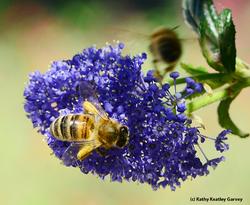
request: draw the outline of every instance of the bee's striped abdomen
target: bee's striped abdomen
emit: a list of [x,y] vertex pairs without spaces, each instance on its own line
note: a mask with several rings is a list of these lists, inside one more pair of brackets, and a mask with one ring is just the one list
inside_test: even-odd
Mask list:
[[50,129],[52,135],[60,140],[67,141],[80,141],[89,137],[89,130],[93,121],[89,115],[77,115],[69,114],[71,115],[62,116],[58,118],[51,124]]
[[89,131],[91,122],[90,117],[91,116],[85,115],[74,115],[74,116],[71,121],[70,130],[70,134],[73,140],[76,141],[84,139],[87,139],[89,136]]

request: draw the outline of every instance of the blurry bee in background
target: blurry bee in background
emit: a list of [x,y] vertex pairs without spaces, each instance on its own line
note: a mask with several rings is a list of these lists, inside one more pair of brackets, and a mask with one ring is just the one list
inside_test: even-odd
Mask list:
[[[59,140],[64,141],[71,142],[70,146],[66,149],[62,157],[62,160],[65,165],[69,165],[72,160],[78,160],[82,161],[88,156],[95,150],[98,152],[98,148],[101,147],[108,149],[115,147],[116,148],[122,148],[126,146],[129,140],[129,130],[127,126],[121,124],[114,119],[108,117],[107,113],[103,110],[100,104],[96,101],[90,102],[88,99],[83,102],[84,113],[78,114],[72,114],[61,116],[54,120],[50,126],[50,131],[53,136]],[[88,88],[89,92],[93,92],[93,89],[89,90]],[[84,89],[85,95],[87,89]]]
[[[173,28],[169,28],[163,27],[158,29],[150,35],[146,35],[142,33],[138,32],[131,31],[126,29],[121,29],[119,28],[115,30],[139,35],[140,37],[149,41],[150,41],[149,49],[153,56],[153,62],[155,69],[155,75],[156,77],[159,81],[161,83],[166,74],[174,69],[180,58],[182,54],[182,39],[179,38],[178,35],[175,30],[180,26],[177,26]],[[168,65],[163,67],[165,68],[160,68],[159,63],[164,63]],[[133,39],[133,36],[132,38],[129,39]],[[135,44],[134,42],[133,45]]]
[[[150,46],[150,50],[154,57],[153,64],[154,62],[155,68],[155,74],[156,76],[159,80],[161,82],[167,73],[173,70],[175,67],[182,54],[182,48],[181,41],[178,37],[177,32],[176,34],[175,29],[179,27],[177,26],[171,29],[167,28],[164,27],[157,30],[151,34],[150,39],[151,41]],[[159,62],[163,62],[167,64],[168,66],[161,72],[157,64]]]

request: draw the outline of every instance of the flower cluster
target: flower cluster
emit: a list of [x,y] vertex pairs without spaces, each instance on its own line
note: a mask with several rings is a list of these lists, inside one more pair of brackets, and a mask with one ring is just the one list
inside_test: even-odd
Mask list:
[[[185,114],[186,107],[184,98],[196,92],[202,91],[202,85],[189,78],[186,81],[186,88],[178,93],[175,86],[173,92],[169,84],[165,84],[160,87],[151,70],[145,76],[142,72],[141,67],[146,58],[146,53],[134,57],[121,55],[121,51],[125,45],[121,44],[114,46],[108,45],[100,50],[94,47],[86,49],[81,53],[76,55],[70,60],[58,61],[53,63],[48,71],[44,74],[37,72],[30,75],[30,80],[24,92],[25,100],[25,109],[34,126],[39,128],[39,132],[45,135],[49,146],[60,160],[64,152],[71,143],[61,141],[53,137],[48,129],[51,123],[59,116],[66,113],[76,113],[83,112],[82,104],[84,97],[80,95],[77,88],[80,82],[91,83],[96,91],[99,101],[109,116],[128,126],[130,131],[130,139],[128,145],[122,149],[113,148],[107,151],[107,155],[103,156],[94,151],[91,155],[82,161],[73,161],[66,165],[77,167],[85,174],[92,172],[103,178],[109,175],[113,181],[127,180],[150,184],[155,189],[162,187],[170,186],[172,190],[189,177],[209,174],[208,167],[216,165],[224,158],[208,159],[204,154],[204,161],[198,157],[197,151],[204,153],[200,146],[199,141],[204,142],[205,136],[201,135],[199,129],[191,126],[191,121]],[[222,151],[228,148],[224,142],[227,131],[223,131],[215,141],[217,150]],[[175,71],[169,76],[175,80],[180,76]]]

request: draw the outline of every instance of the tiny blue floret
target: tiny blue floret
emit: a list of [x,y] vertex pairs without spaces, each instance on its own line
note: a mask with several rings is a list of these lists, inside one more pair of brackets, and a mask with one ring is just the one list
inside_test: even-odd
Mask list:
[[171,78],[175,79],[179,77],[179,73],[175,71],[176,72],[172,72],[170,75]]

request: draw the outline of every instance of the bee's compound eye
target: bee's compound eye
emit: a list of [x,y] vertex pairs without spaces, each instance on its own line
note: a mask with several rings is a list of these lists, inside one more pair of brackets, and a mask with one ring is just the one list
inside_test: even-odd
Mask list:
[[117,146],[122,148],[123,147],[128,143],[129,133],[128,127],[124,126],[123,125],[120,129],[119,139],[118,140],[116,144]]
[[126,126],[122,126],[120,129],[121,136],[122,135],[128,135],[129,132],[127,127]]

